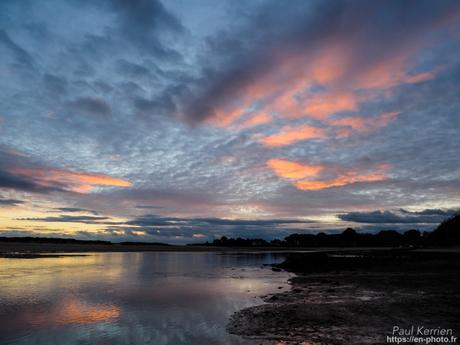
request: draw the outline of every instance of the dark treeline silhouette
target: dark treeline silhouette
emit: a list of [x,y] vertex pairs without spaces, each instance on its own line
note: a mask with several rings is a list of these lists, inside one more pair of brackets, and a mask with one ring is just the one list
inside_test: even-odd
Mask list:
[[0,237],[0,242],[10,242],[33,243],[43,243],[66,244],[101,244],[108,245],[113,244],[109,241],[97,240],[80,240],[69,238],[63,238],[41,237],[32,237]]
[[432,232],[421,232],[415,229],[400,233],[394,230],[387,230],[381,231],[375,234],[365,233],[358,233],[353,229],[349,228],[339,234],[328,234],[324,233],[312,234],[293,234],[286,237],[282,240],[276,239],[271,241],[267,241],[263,239],[239,238],[228,238],[224,236],[213,241],[194,245],[230,247],[388,247],[411,246],[428,246],[437,245],[441,246],[460,245],[460,215],[457,215],[443,222]]
[[113,244],[122,245],[128,245],[130,246],[141,245],[169,246],[169,244],[154,242],[127,242],[113,243],[109,241],[97,240],[80,240],[69,238],[38,237],[0,237],[0,242],[8,242],[15,243],[13,242],[28,243],[67,244],[93,245],[115,245]]

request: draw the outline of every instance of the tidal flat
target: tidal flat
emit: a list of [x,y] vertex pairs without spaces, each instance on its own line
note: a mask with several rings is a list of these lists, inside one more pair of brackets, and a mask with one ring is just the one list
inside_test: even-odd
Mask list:
[[386,336],[391,336],[394,327],[422,326],[427,329],[434,328],[452,329],[454,337],[459,335],[460,305],[459,287],[460,281],[460,252],[456,250],[434,250],[430,251],[402,250],[367,251],[357,250],[352,252],[306,253],[290,254],[284,262],[274,266],[296,274],[290,281],[292,289],[264,296],[264,300],[267,304],[250,307],[237,312],[231,316],[227,329],[230,333],[240,335],[249,339],[258,339],[261,343],[274,341],[287,345],[301,344],[305,345],[340,344],[388,344]]

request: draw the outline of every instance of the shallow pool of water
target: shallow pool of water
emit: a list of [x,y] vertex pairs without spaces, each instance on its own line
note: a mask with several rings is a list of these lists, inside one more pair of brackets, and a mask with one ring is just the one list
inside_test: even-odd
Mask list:
[[147,344],[164,345],[197,344],[252,344],[252,342],[227,333],[225,329],[229,315],[240,309],[262,303],[259,296],[277,291],[279,287],[287,288],[288,273],[275,272],[263,265],[281,261],[285,256],[280,253],[198,253],[146,252],[142,253],[94,253],[83,256],[69,256],[57,258],[19,259],[0,259],[0,344]]

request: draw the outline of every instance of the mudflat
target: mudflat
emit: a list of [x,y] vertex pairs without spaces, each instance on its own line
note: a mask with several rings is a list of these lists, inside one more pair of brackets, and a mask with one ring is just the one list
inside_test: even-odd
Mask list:
[[267,304],[245,309],[233,314],[227,327],[229,332],[264,342],[277,340],[282,344],[342,344],[390,344],[395,329],[414,330],[412,335],[417,336],[417,329],[428,330],[450,330],[457,339],[460,335],[460,297],[458,293],[460,284],[460,252],[456,249],[444,250],[432,249],[427,251],[405,250],[364,251],[360,250],[341,252],[292,254],[278,267],[296,273],[295,277],[291,279],[291,289],[263,297]]

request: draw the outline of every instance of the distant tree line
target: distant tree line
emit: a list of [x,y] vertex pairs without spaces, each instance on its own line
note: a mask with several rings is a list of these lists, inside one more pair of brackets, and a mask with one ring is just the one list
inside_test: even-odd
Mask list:
[[28,236],[26,237],[0,237],[0,242],[11,242],[34,243],[43,243],[66,244],[102,244],[107,245],[113,244],[109,241],[97,240],[80,240],[69,238],[65,238],[43,237],[34,237]]
[[375,234],[365,233],[358,233],[354,229],[349,228],[339,234],[328,234],[321,232],[317,234],[292,234],[286,237],[282,240],[277,239],[270,241],[262,239],[240,238],[230,238],[223,236],[219,239],[209,242],[194,245],[214,246],[225,247],[374,247],[429,246],[438,245],[443,246],[456,245],[460,245],[460,215],[457,215],[443,222],[432,232],[421,232],[414,229],[401,233],[394,230],[387,230],[381,231]]
[[[113,243],[109,241],[99,240],[81,240],[70,238],[39,237],[29,237],[0,237],[0,242],[10,242],[33,243],[72,244],[89,245],[113,245]],[[125,245],[129,246],[144,245],[169,246],[169,244],[156,242],[138,242],[126,241],[128,242],[123,242],[115,243],[118,245]]]

